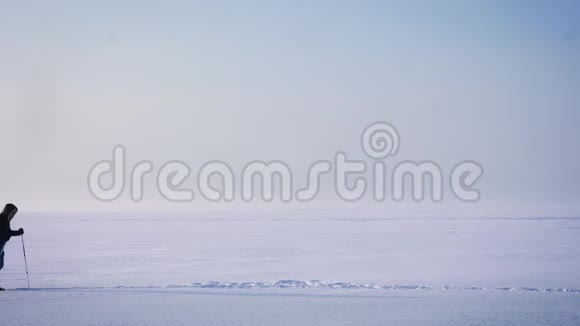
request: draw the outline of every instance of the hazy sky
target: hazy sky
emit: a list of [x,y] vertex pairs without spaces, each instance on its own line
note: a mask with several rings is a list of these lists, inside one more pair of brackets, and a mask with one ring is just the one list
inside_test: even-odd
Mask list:
[[[392,160],[436,160],[446,172],[463,159],[479,161],[486,172],[479,184],[485,203],[518,207],[532,215],[536,206],[555,214],[580,214],[580,147],[580,1],[215,1],[209,2],[145,1],[0,1],[0,109],[2,113],[0,176],[0,200],[16,202],[30,211],[118,209],[120,204],[103,204],[91,198],[85,181],[90,167],[98,161],[109,158],[116,143],[127,147],[129,161],[151,160],[156,167],[170,160],[185,160],[194,170],[209,160],[221,159],[240,171],[251,160],[285,160],[305,183],[305,169],[316,160],[331,159],[338,149],[355,159],[365,158],[359,147],[361,130],[372,121],[390,121],[401,134],[401,150]],[[140,205],[127,203],[133,210],[157,205],[153,188]],[[478,211],[483,203],[472,206]]]

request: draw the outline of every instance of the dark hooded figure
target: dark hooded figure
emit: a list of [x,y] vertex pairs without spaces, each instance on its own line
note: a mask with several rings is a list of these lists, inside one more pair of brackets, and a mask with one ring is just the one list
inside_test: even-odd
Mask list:
[[10,223],[18,211],[17,207],[12,204],[7,204],[4,208],[0,215],[0,271],[4,265],[4,250],[5,244],[9,241],[12,236],[21,236],[24,232],[22,228],[16,231],[11,230]]

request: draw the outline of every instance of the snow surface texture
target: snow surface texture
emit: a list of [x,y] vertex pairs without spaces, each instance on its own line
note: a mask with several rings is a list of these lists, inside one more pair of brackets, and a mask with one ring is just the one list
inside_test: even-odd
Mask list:
[[0,295],[1,325],[145,325],[382,325],[387,324],[440,325],[580,325],[580,219],[569,218],[495,219],[315,218],[277,218],[238,216],[234,213],[220,213],[164,216],[160,215],[102,216],[77,215],[65,216],[40,215],[18,216],[12,228],[24,227],[32,289],[27,290],[21,239],[13,238],[6,247],[6,267],[0,273],[1,286],[10,289]]

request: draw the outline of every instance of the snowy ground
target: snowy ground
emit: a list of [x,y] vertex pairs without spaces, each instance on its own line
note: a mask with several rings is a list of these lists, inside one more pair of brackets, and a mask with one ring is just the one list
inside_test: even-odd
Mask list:
[[375,325],[394,324],[417,325],[580,325],[580,219],[454,219],[274,218],[239,216],[233,212],[205,214],[158,216],[136,214],[119,216],[72,215],[68,216],[39,215],[17,216],[12,227],[24,227],[32,289],[27,291],[20,238],[13,238],[6,247],[6,266],[0,273],[0,282],[8,291],[0,294],[2,325],[83,325],[87,324],[182,325]]

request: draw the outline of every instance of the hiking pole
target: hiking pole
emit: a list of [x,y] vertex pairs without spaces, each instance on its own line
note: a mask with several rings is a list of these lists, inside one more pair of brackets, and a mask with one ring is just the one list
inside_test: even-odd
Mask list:
[[25,266],[27,279],[28,289],[30,289],[30,281],[28,269],[27,264],[27,260],[25,247],[23,234],[21,235],[23,251],[24,255]]

